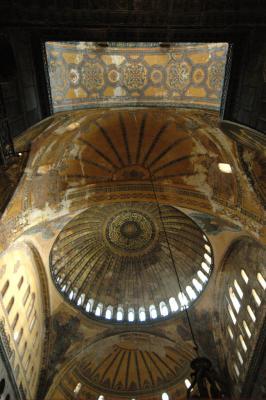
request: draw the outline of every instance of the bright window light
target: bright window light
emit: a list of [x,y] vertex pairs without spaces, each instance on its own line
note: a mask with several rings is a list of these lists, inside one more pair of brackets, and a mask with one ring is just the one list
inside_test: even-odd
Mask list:
[[206,250],[210,253],[211,253],[211,249],[209,245],[205,244],[204,246]]
[[249,279],[244,269],[241,270],[241,275],[246,284],[248,283]]
[[234,285],[236,290],[238,294],[241,299],[243,298],[243,292],[237,281],[238,280],[234,280]]
[[232,331],[230,327],[230,326],[227,327],[229,334],[230,337],[233,341],[234,336]]
[[186,289],[186,291],[190,299],[190,300],[194,300],[198,297],[197,296],[195,292],[192,288],[191,286],[187,286]]
[[221,172],[226,173],[232,173],[232,169],[230,164],[226,163],[218,163],[218,168],[219,168]]
[[135,318],[134,308],[133,310],[133,308],[129,308],[128,311],[128,320],[129,322],[133,322]]
[[248,337],[250,338],[251,336],[251,332],[245,320],[244,319],[243,324],[244,328]]
[[204,256],[205,259],[211,266],[212,260],[209,254],[207,253],[205,253]]
[[231,286],[229,289],[230,298],[234,307],[236,312],[239,313],[239,311],[241,307],[241,305],[234,292]]
[[155,305],[151,305],[149,308],[150,316],[152,319],[156,319],[157,317],[157,311]]
[[234,313],[230,304],[228,304],[228,308],[229,314],[231,318],[234,325],[235,325],[237,321]]
[[266,282],[261,273],[258,273],[257,276],[257,278],[260,284],[265,291],[266,288]]
[[198,276],[202,282],[202,283],[206,283],[208,280],[208,279],[205,274],[201,271],[200,270],[197,272]]
[[181,292],[178,294],[178,298],[182,307],[185,308],[189,307],[188,306],[188,300],[186,296],[183,292]]
[[202,286],[197,279],[194,278],[192,281],[193,284],[196,289],[199,293],[202,291]]
[[237,377],[239,377],[240,373],[238,368],[236,364],[234,362],[234,367]]
[[169,398],[168,394],[164,392],[162,395],[162,400],[169,400]]
[[77,395],[80,391],[82,386],[83,385],[79,382],[76,386],[74,390],[74,394]]
[[185,379],[184,383],[185,383],[186,388],[189,389],[191,385],[191,383],[189,379]]
[[141,321],[145,321],[146,319],[146,315],[144,307],[140,307],[139,310],[139,320]]
[[249,304],[247,307],[247,309],[249,314],[253,322],[257,321],[256,320],[256,317],[251,307],[250,306]]
[[240,338],[240,342],[244,351],[247,352],[247,347],[242,335],[240,335],[239,338]]
[[237,350],[237,355],[241,365],[243,364],[243,359],[240,352]]
[[117,321],[122,321],[123,319],[123,309],[122,307],[118,307],[117,312],[117,313],[116,317]]
[[167,316],[168,314],[168,309],[165,303],[166,302],[160,302],[159,306],[160,310],[161,316]]
[[102,315],[103,305],[102,303],[99,303],[96,308],[95,313],[96,316],[100,316]]
[[261,304],[261,300],[257,293],[255,289],[252,289],[252,294],[255,300],[255,301],[259,307]]
[[208,275],[210,271],[210,267],[204,262],[203,263],[202,261],[201,266]]
[[107,319],[111,319],[113,314],[113,308],[112,306],[108,306],[105,313],[105,318]]
[[178,305],[176,299],[173,297],[172,296],[169,300],[169,304],[172,312],[176,312],[178,309]]

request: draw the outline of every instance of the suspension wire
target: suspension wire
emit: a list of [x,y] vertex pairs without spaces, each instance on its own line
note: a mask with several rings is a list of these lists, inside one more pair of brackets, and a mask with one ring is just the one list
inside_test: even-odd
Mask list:
[[[172,263],[173,267],[177,280],[179,289],[180,289],[181,294],[183,294],[183,292],[180,280],[175,263],[172,251],[166,231],[165,225],[163,221],[163,218],[161,209],[156,192],[150,169],[148,168],[149,173],[150,177],[150,181],[151,183],[154,196],[157,205],[159,217],[160,219],[167,245]],[[194,349],[197,355],[199,356],[199,349],[194,333],[189,315],[188,309],[185,306],[185,311],[186,317],[189,327],[192,340],[194,344]]]

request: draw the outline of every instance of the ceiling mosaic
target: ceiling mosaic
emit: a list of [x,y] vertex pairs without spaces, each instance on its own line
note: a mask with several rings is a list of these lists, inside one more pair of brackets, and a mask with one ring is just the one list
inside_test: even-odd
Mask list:
[[200,44],[173,44],[169,47],[162,47],[157,43],[109,43],[106,48],[90,42],[46,42],[46,51],[50,84],[52,107],[54,112],[85,107],[93,107],[119,105],[154,105],[183,106],[216,109],[220,108],[228,45],[224,43]]
[[[78,308],[92,316],[124,322],[142,322],[168,316],[187,307],[196,300],[208,281],[213,266],[212,251],[207,238],[196,224],[182,212],[171,206],[160,206],[160,212],[167,236],[165,236],[157,205],[153,203],[129,202],[90,207],[74,218],[66,225],[57,238],[53,247],[50,259],[52,276],[59,291]],[[173,266],[169,252],[168,242],[175,261]],[[179,286],[175,270],[180,282]]]
[[190,357],[194,354],[190,344],[186,343],[178,344],[173,341],[161,336],[140,332],[128,332],[121,334],[105,338],[83,350],[83,354],[79,356],[75,363],[75,368],[71,367],[66,372],[60,384],[62,390],[70,397],[77,382],[82,382],[82,387],[78,397],[81,399],[94,399],[99,397],[95,393],[102,393],[109,399],[126,398],[144,396],[148,394],[153,394],[175,385],[179,382],[182,382],[189,373],[189,369]]

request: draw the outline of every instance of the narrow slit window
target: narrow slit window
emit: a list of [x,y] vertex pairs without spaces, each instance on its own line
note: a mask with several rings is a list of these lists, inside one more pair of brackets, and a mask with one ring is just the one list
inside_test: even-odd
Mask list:
[[200,270],[197,272],[198,276],[202,282],[202,283],[206,283],[208,280],[208,279],[205,274],[201,271]]
[[243,292],[237,281],[238,280],[234,280],[234,285],[239,297],[240,297],[241,300],[243,297]]
[[140,307],[139,310],[139,320],[143,322],[144,321],[146,320],[146,316],[145,309],[144,307]]
[[94,303],[94,299],[89,299],[86,305],[85,311],[86,310],[88,312],[92,312],[93,307]]
[[14,304],[14,298],[13,296],[10,300],[6,309],[8,314],[10,313],[12,308]]
[[209,254],[207,253],[205,253],[204,256],[205,260],[211,265],[212,264],[212,260]]
[[176,299],[173,297],[172,296],[169,300],[169,302],[170,308],[172,312],[176,312],[178,309],[178,305]]
[[251,336],[251,332],[245,320],[244,319],[243,324],[244,328],[249,339]]
[[251,307],[250,306],[249,304],[247,307],[247,309],[249,314],[251,319],[252,319],[253,323],[254,322],[256,321],[256,317]]
[[165,303],[166,302],[160,302],[159,306],[160,310],[161,317],[162,315],[163,317],[168,315],[168,309]]
[[184,383],[185,383],[186,388],[189,389],[191,385],[191,383],[189,379],[185,379]]
[[23,328],[21,328],[19,332],[14,332],[14,336],[13,334],[14,339],[18,346],[20,343],[21,339],[23,335]]
[[261,300],[255,289],[252,289],[252,295],[257,305],[260,306],[261,304]]
[[229,292],[230,298],[236,312],[239,313],[239,311],[241,307],[241,305],[232,288],[231,286],[229,289]]
[[237,350],[237,354],[240,364],[243,365],[243,359],[240,352]]
[[18,284],[18,288],[20,291],[20,289],[22,285],[24,280],[23,276],[22,276],[19,281]]
[[29,327],[30,333],[33,329],[36,321],[37,316],[36,311],[35,311],[29,325]]
[[261,273],[258,273],[257,276],[257,278],[260,284],[265,291],[266,288],[266,282]]
[[19,318],[19,314],[18,313],[16,314],[11,327],[12,327],[12,331],[13,330],[15,329]]
[[103,305],[102,303],[98,303],[98,304],[95,311],[95,315],[97,316],[101,316],[102,314],[103,309]]
[[77,304],[78,306],[82,306],[84,304],[85,298],[85,294],[83,293],[78,297]]
[[1,291],[2,298],[4,298],[5,295],[9,287],[9,281],[6,281]]
[[205,248],[208,252],[209,253],[211,253],[211,249],[209,245],[205,244],[204,246]]
[[155,305],[151,305],[149,308],[150,317],[153,319],[156,319],[157,317],[157,311]]
[[128,320],[129,322],[133,322],[135,318],[135,313],[133,308],[129,308],[128,311]]
[[184,308],[186,308],[188,307],[188,300],[186,296],[183,292],[180,292],[178,295],[179,302],[180,302],[182,310]]
[[241,275],[243,279],[246,284],[248,283],[249,279],[244,269],[241,270]]
[[239,377],[240,373],[238,368],[236,364],[234,362],[234,367],[237,377]]
[[193,285],[198,292],[199,294],[202,290],[202,286],[198,280],[194,278],[192,281]]
[[195,292],[192,288],[191,286],[187,286],[186,289],[186,291],[190,299],[190,300],[194,300],[198,297],[197,296]]
[[229,314],[231,318],[234,325],[235,325],[237,321],[234,313],[230,304],[228,304],[228,308]]
[[244,351],[247,352],[247,346],[244,340],[242,335],[239,336],[239,337],[241,345]]
[[123,309],[120,305],[117,310],[117,314],[116,317],[117,321],[122,321],[123,319],[124,311],[123,313]]
[[232,331],[229,325],[228,327],[227,327],[230,338],[233,340],[234,336]]
[[207,262],[202,262],[201,265],[202,269],[208,274],[210,273],[210,267],[205,263]]
[[25,306],[26,303],[30,294],[30,285],[28,286],[23,298],[23,305]]
[[112,318],[113,314],[113,307],[109,305],[106,310],[105,314],[105,318],[110,320]]

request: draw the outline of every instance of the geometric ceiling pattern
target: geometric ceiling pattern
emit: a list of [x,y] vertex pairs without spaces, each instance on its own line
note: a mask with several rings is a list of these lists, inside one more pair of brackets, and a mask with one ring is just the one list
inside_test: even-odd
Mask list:
[[46,42],[46,51],[53,112],[88,107],[110,106],[121,105],[154,105],[183,106],[216,109],[220,108],[228,45],[224,43],[200,43],[172,44],[168,47],[162,47],[157,43],[108,43],[108,47],[103,47],[91,42]]
[[[57,238],[51,251],[50,262],[51,273],[58,290],[75,306],[93,316],[121,322],[143,322],[147,320],[170,316],[172,312],[182,311],[195,301],[208,281],[213,266],[212,251],[207,238],[199,227],[184,213],[171,206],[161,204],[159,212],[157,203],[127,202],[92,206],[75,217],[64,227]],[[169,250],[169,245],[174,260],[173,264]]]

